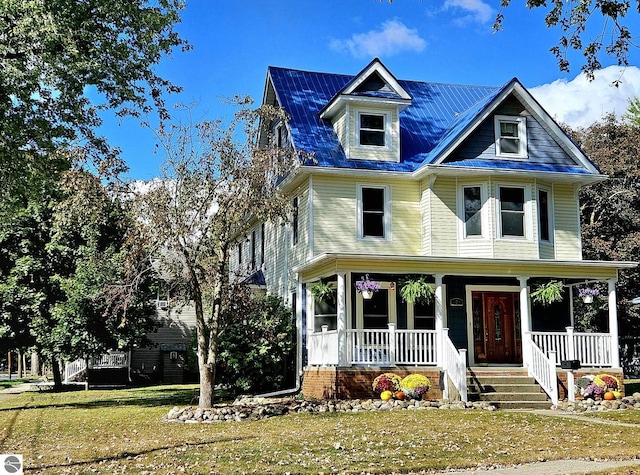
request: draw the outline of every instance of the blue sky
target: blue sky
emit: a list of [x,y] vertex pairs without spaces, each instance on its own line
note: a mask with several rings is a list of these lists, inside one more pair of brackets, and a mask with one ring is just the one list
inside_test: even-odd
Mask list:
[[[299,69],[348,74],[356,74],[375,57],[379,57],[397,78],[422,81],[497,86],[517,76],[556,120],[575,126],[585,126],[608,112],[623,112],[629,97],[640,96],[640,70],[632,66],[639,64],[640,51],[634,50],[629,57],[632,67],[625,69],[619,89],[610,85],[622,72],[612,59],[601,60],[605,68],[592,83],[580,76],[581,56],[576,54],[568,58],[573,62],[570,74],[559,72],[555,58],[549,51],[560,36],[560,30],[546,28],[544,24],[545,9],[529,10],[523,6],[525,0],[513,0],[513,4],[504,10],[504,31],[493,33],[492,27],[500,0],[394,0],[392,4],[385,0],[188,0],[177,30],[193,45],[193,50],[185,53],[176,52],[157,67],[158,74],[185,88],[181,94],[168,96],[167,104],[197,102],[199,113],[209,119],[226,118],[233,112],[221,102],[235,95],[251,95],[258,103],[262,98],[267,68],[271,65]],[[102,132],[122,153],[131,170],[129,176],[134,179],[148,180],[158,176],[162,156],[154,154],[155,141],[152,133],[130,118],[121,122],[106,114]],[[640,35],[640,17],[633,11],[631,21],[626,22],[633,32]]]

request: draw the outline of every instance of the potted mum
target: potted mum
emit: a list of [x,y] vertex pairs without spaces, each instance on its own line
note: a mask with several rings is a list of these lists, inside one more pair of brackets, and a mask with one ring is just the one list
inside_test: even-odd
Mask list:
[[370,280],[368,274],[364,277],[360,277],[362,278],[354,284],[357,291],[361,293],[364,299],[372,299],[373,293],[379,291],[381,287],[379,283],[373,280]]
[[372,384],[372,387],[375,392],[380,394],[381,399],[386,400],[390,400],[393,394],[399,390],[401,380],[400,377],[393,373],[383,373],[375,378]]
[[400,389],[409,398],[418,400],[422,399],[423,395],[426,394],[430,387],[430,382],[428,378],[421,374],[411,374],[400,380]]

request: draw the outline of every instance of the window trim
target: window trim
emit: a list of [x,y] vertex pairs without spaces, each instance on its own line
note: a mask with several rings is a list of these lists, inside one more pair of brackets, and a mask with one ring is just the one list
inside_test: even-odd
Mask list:
[[[526,184],[510,183],[498,183],[495,187],[495,200],[496,222],[496,239],[505,241],[533,241],[532,232],[533,224],[531,198],[531,186]],[[523,236],[511,235],[503,235],[502,218],[502,212],[500,194],[501,188],[518,188],[524,190],[523,197],[524,201],[523,206]]]
[[299,206],[300,200],[298,196],[293,197],[291,202],[292,206],[291,226],[291,230],[292,246],[296,246],[299,241]]
[[[357,186],[356,198],[357,202],[357,239],[365,241],[390,241],[392,236],[391,227],[391,190],[390,185],[359,183]],[[363,189],[382,189],[384,193],[383,224],[383,236],[364,236],[364,230]]]
[[[458,199],[458,233],[460,240],[474,240],[487,239],[489,235],[488,230],[489,223],[487,202],[488,198],[487,187],[485,183],[460,183],[458,186],[457,201]],[[478,186],[480,190],[481,207],[480,211],[481,215],[481,235],[467,235],[465,216],[465,209],[464,192],[465,188],[473,188]]]
[[[355,144],[356,148],[369,150],[386,151],[392,150],[392,138],[391,129],[392,117],[390,112],[382,110],[361,109],[357,109],[355,115]],[[361,122],[361,118],[363,115],[372,116],[379,116],[383,118],[383,127],[382,131],[384,136],[384,145],[364,145],[360,143]],[[366,130],[379,130],[377,129],[363,129]]]
[[[538,239],[541,243],[548,244],[554,244],[554,234],[555,226],[553,208],[553,195],[552,191],[549,187],[538,185],[536,192],[536,202],[538,226]],[[542,239],[542,217],[540,203],[540,192],[543,192],[547,194],[547,216],[549,232],[549,239]]]
[[[517,159],[523,159],[528,158],[526,117],[520,116],[494,115],[494,122],[495,146],[495,157]],[[517,153],[502,152],[500,143],[501,137],[501,123],[516,123],[518,127],[518,132],[519,148]]]

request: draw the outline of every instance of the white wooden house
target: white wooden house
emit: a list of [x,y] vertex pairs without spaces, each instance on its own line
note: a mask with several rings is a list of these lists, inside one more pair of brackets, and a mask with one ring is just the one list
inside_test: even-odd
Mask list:
[[[499,87],[478,87],[398,80],[377,58],[354,76],[269,67],[262,101],[285,108],[291,120],[271,125],[279,142],[314,157],[283,181],[280,188],[290,197],[293,210],[289,223],[260,223],[240,241],[231,266],[263,284],[268,291],[285,297],[296,310],[304,393],[321,397],[363,396],[369,381],[382,370],[429,373],[448,397],[456,392],[465,400],[468,386],[467,370],[482,363],[491,368],[513,368],[534,377],[554,403],[562,393],[564,373],[558,368],[562,360],[580,360],[581,366],[620,374],[616,304],[617,271],[637,263],[582,260],[578,195],[580,188],[606,179],[516,78]],[[579,284],[596,281],[607,283],[608,332],[576,334],[571,294]],[[531,284],[537,280],[562,280],[568,292],[564,301],[546,310],[531,304]],[[401,299],[398,290],[404,278],[423,275],[432,285],[436,299],[429,305],[408,304]],[[336,301],[326,306],[312,298],[309,287],[322,279],[336,287]],[[382,285],[369,301],[353,285],[365,275]]]

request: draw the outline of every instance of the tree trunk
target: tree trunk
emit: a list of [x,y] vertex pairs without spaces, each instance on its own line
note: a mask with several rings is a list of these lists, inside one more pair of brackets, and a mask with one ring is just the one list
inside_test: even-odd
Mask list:
[[58,360],[54,355],[51,360],[53,377],[54,379],[54,390],[58,391],[62,390],[62,382],[60,366]]
[[23,360],[22,356],[22,352],[19,348],[17,351],[16,349],[17,357],[17,374],[16,372],[17,379],[22,379],[24,376]]

